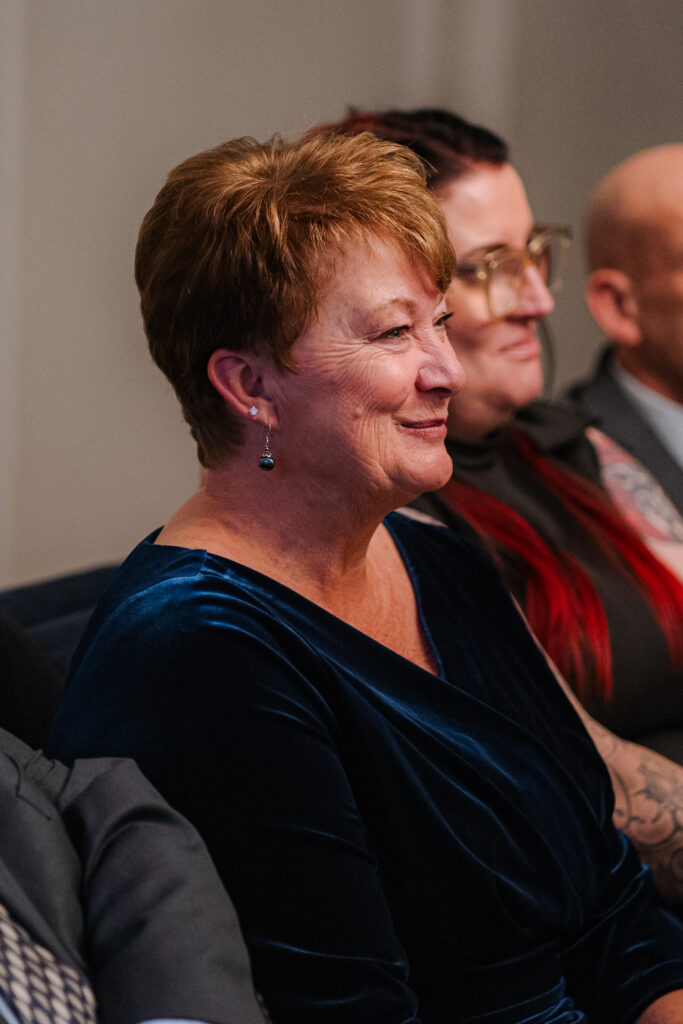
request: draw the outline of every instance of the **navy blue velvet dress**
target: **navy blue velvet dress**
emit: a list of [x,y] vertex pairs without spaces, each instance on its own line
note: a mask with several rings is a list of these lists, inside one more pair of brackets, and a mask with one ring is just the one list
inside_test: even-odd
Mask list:
[[97,610],[75,660],[74,673],[55,723],[49,751],[63,759],[107,753],[133,756],[168,800],[191,818],[206,840],[238,912],[253,961],[254,977],[276,1024],[398,1024],[630,1022],[659,995],[683,986],[683,927],[655,904],[650,877],[625,839],[611,826],[612,798],[608,776],[583,727],[553,679],[491,565],[455,534],[393,514],[386,521],[413,580],[424,629],[438,663],[439,676],[431,675],[287,588],[252,570],[204,551],[154,545],[151,536],[132,553]]

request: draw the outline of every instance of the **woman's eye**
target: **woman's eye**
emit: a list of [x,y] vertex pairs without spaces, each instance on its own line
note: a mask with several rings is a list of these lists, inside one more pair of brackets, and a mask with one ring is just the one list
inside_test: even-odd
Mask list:
[[435,325],[437,327],[443,327],[451,318],[453,315],[452,311],[445,313],[436,320]]
[[468,282],[477,281],[477,267],[472,264],[463,264],[456,266],[456,270],[455,275],[458,279],[463,280]]
[[410,325],[402,325],[390,329],[384,332],[380,336],[381,339],[392,340],[401,338],[410,331]]

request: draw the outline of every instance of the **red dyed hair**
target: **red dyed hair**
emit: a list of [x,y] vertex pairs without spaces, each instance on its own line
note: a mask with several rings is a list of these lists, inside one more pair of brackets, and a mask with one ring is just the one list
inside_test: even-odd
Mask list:
[[[605,700],[612,692],[612,667],[607,622],[602,604],[588,573],[574,556],[546,542],[522,516],[493,496],[453,478],[440,492],[444,499],[474,527],[507,578],[512,567],[522,567],[526,577],[525,613],[535,635],[581,698],[592,688]],[[516,430],[509,434],[519,456],[631,584],[637,588],[651,608],[665,636],[672,666],[683,667],[683,584],[655,558],[612,503],[607,494],[572,471],[558,465],[542,455],[528,438]]]

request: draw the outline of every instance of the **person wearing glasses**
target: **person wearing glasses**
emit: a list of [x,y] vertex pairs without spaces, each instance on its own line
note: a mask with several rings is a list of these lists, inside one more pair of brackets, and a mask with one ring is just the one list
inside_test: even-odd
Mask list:
[[[458,263],[448,293],[448,334],[467,375],[466,386],[450,401],[447,448],[454,465],[450,483],[418,501],[419,507],[452,526],[467,521],[490,550],[537,637],[590,713],[615,733],[683,763],[683,592],[679,580],[652,554],[612,501],[603,484],[601,455],[612,442],[592,426],[591,414],[567,403],[538,400],[544,385],[539,326],[555,305],[552,294],[561,285],[571,239],[568,228],[534,224],[523,183],[510,162],[507,145],[493,133],[444,110],[426,110],[355,113],[332,127],[344,133],[367,131],[410,147],[424,161],[429,185],[441,204]],[[643,766],[642,784],[661,812],[681,786],[670,773],[654,776]],[[669,817],[670,836],[679,831],[677,815]],[[628,828],[633,813],[624,805],[624,824]]]

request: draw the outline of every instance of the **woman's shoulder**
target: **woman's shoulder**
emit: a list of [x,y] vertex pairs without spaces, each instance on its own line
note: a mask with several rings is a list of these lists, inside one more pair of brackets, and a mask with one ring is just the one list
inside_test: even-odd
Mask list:
[[309,639],[305,621],[288,614],[287,598],[278,593],[278,584],[252,570],[203,550],[154,545],[154,533],[133,551],[98,604],[73,659],[65,693],[54,721],[48,745],[49,753],[65,760],[104,753],[137,758],[150,774],[150,750],[163,762],[170,736],[187,728],[186,709],[191,705],[196,735],[200,718],[207,735],[221,724],[230,708],[243,710],[247,704],[295,693],[297,701],[325,714],[318,692],[307,680],[320,674],[320,655]]
[[95,619],[120,613],[125,609],[139,618],[149,615],[157,615],[171,605],[176,611],[168,622],[178,624],[184,616],[194,614],[201,607],[205,612],[211,603],[218,600],[258,605],[269,586],[268,578],[244,565],[204,549],[157,544],[158,529],[140,542],[123,563],[102,597],[96,610]]
[[296,638],[281,612],[287,603],[283,588],[262,574],[205,550],[154,544],[158,531],[142,541],[125,560],[96,607],[71,663],[70,679],[106,673],[109,678],[122,658],[131,666],[130,679],[145,665],[162,661],[170,672],[175,662],[187,664],[188,658],[196,658],[205,664],[217,636],[221,634],[220,645],[223,650],[229,640],[234,645],[290,650]]

